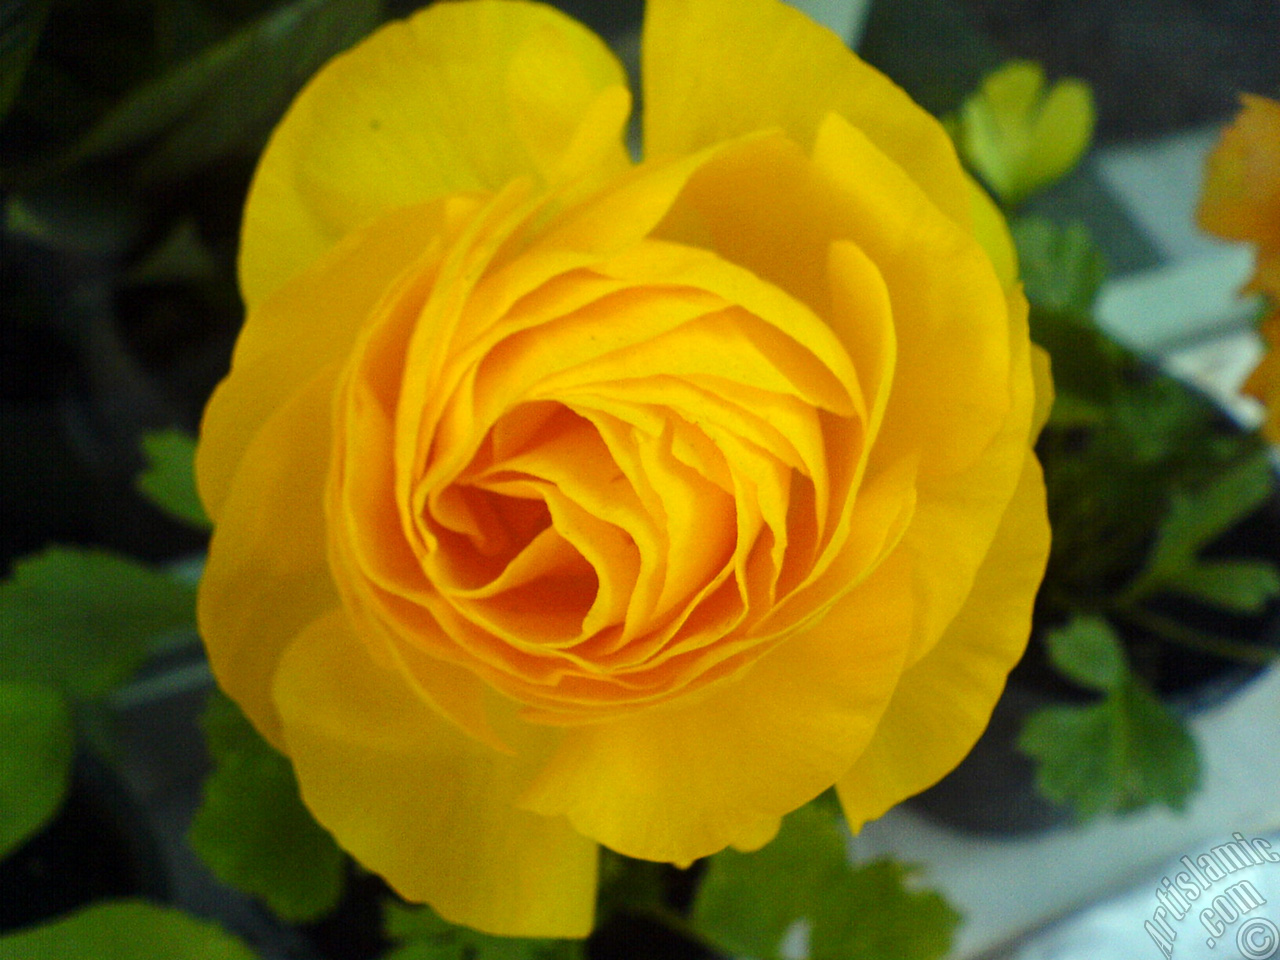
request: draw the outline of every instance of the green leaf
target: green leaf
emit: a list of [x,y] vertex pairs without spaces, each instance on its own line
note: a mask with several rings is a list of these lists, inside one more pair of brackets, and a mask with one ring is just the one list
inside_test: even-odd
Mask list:
[[1010,228],[1019,256],[1020,270],[1028,299],[1042,309],[1087,315],[1091,310],[1107,271],[1106,262],[1100,249],[1083,223],[1073,222],[1062,225],[1041,216],[1024,216],[1013,221]]
[[918,890],[910,887],[918,869],[889,859],[880,859],[859,868],[818,899],[809,952],[811,960],[879,960],[890,957],[900,960],[933,960],[947,955],[961,917],[942,896],[932,890]]
[[1106,420],[1108,413],[1105,405],[1070,394],[1060,394],[1055,395],[1048,425],[1054,428],[1063,429],[1089,428],[1098,426]]
[[384,929],[387,937],[400,944],[385,956],[385,960],[580,960],[585,957],[584,942],[579,940],[537,939],[493,936],[447,922],[428,907],[411,907],[389,900],[384,907]]
[[892,956],[897,960],[931,960],[946,954],[958,916],[936,893],[910,891],[903,885],[912,870],[895,863],[881,860],[855,869],[846,858],[846,836],[834,809],[816,801],[785,817],[777,838],[757,852],[744,854],[730,849],[712,857],[696,898],[691,918],[695,928],[730,954],[770,960],[779,957],[783,938],[798,921],[810,921],[812,955],[815,960]]
[[0,955],[7,960],[176,960],[255,960],[256,955],[239,940],[214,925],[174,909],[131,900],[102,901],[69,915],[38,926],[0,937]]
[[205,782],[202,802],[190,830],[188,841],[220,880],[242,891],[261,898],[276,915],[292,923],[317,919],[332,910],[343,894],[345,857],[327,832],[317,824],[301,800],[295,776],[287,759],[265,742],[229,698],[215,693],[210,699],[203,718],[203,727],[215,768]]
[[757,852],[742,853],[729,848],[711,858],[696,897],[691,919],[697,929],[735,955],[765,958],[777,956],[779,945],[789,928],[798,920],[809,915],[830,879],[848,871],[845,836],[835,815],[817,804],[809,804],[786,817],[776,838]]
[[1038,761],[1037,784],[1044,797],[1071,806],[1082,823],[1102,814],[1127,812],[1158,803],[1181,811],[1199,784],[1199,760],[1194,740],[1181,721],[1135,678],[1131,678],[1094,705],[1047,707],[1030,716],[1019,740],[1019,747]]
[[296,0],[264,16],[162,76],[138,88],[102,117],[76,148],[73,160],[88,161],[149,144],[139,175],[144,181],[176,180],[215,159],[246,148],[255,148],[305,81],[329,59],[366,35],[381,18],[381,0]]
[[1169,589],[1209,604],[1244,614],[1261,614],[1273,598],[1280,595],[1280,574],[1274,565],[1266,561],[1224,560],[1220,561],[1198,561],[1182,571],[1169,574],[1164,585]]
[[1255,573],[1240,573],[1239,569],[1211,562],[1203,564],[1197,562],[1195,554],[1255,510],[1272,494],[1273,478],[1266,453],[1260,450],[1205,487],[1190,494],[1182,493],[1175,495],[1144,568],[1124,591],[1123,602],[1131,604],[1163,589],[1173,589],[1206,599],[1216,592],[1223,597],[1243,601],[1245,611],[1253,609],[1259,591],[1271,591],[1261,602],[1274,595],[1276,581],[1274,567],[1271,577]]
[[16,98],[37,43],[45,25],[51,4],[50,0],[7,0],[0,8],[0,120],[5,117]]
[[1041,306],[1033,301],[1030,316],[1032,339],[1050,353],[1052,360],[1055,391],[1058,397],[1070,397],[1077,403],[1091,406],[1102,413],[1100,420],[1110,416],[1115,396],[1126,378],[1138,365],[1136,358],[1102,332],[1088,314]]
[[17,562],[10,578],[0,584],[0,678],[51,683],[74,700],[91,700],[104,696],[134,673],[156,641],[194,627],[195,588],[147,565],[103,551],[55,547]]
[[1047,631],[1044,638],[1053,664],[1067,677],[1084,687],[1101,692],[1115,690],[1128,678],[1129,670],[1121,644],[1110,625],[1102,618],[1077,615],[1066,626]]
[[51,687],[41,684],[0,682],[0,861],[44,827],[60,809],[69,784],[74,754],[74,737],[70,712],[63,698]]
[[210,524],[204,512],[195,488],[194,473],[195,440],[180,431],[169,430],[147,434],[141,442],[149,465],[137,478],[137,488],[150,501],[172,516],[193,526],[207,528]]

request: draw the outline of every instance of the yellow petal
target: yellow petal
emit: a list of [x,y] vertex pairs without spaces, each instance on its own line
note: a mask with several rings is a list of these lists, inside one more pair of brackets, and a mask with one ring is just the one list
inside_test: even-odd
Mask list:
[[1055,397],[1051,366],[1051,355],[1038,345],[1033,343],[1031,347],[1031,357],[1032,371],[1035,393],[1035,404],[1032,423],[1032,437],[1037,439],[1049,418]]
[[431,203],[395,211],[343,241],[323,258],[250,311],[236,345],[230,374],[218,387],[204,413],[196,462],[197,483],[207,513],[218,522],[228,489],[246,447],[275,409],[325,366],[341,362],[348,355],[365,319],[397,275],[422,257],[445,224],[442,204]]
[[280,745],[279,723],[269,691],[279,655],[300,629],[320,614],[340,605],[327,565],[323,498],[330,444],[330,409],[337,370],[328,367],[271,416],[252,441],[241,460],[214,533],[199,589],[198,620],[213,671],[221,686],[271,742]]
[[[814,164],[830,182],[830,205],[840,207],[846,232],[878,268],[888,291],[898,346],[893,386],[878,445],[887,451],[922,450],[920,468],[923,474],[953,474],[966,468],[990,442],[1009,412],[1010,336],[1006,297],[991,261],[969,232],[941,213],[921,188],[864,134],[833,113],[824,120],[814,148]],[[970,194],[962,181],[957,195],[968,209]]]
[[1274,444],[1280,444],[1280,313],[1273,313],[1263,323],[1261,329],[1266,351],[1242,388],[1244,392],[1258,399],[1265,406],[1266,416],[1262,430],[1265,438]]
[[544,817],[515,808],[512,803],[550,747],[545,731],[511,725],[501,731],[521,754],[514,756],[498,753],[464,736],[416,698],[397,673],[377,668],[339,611],[313,622],[291,645],[281,660],[274,692],[283,723],[285,748],[294,764],[303,798],[319,821],[361,862],[381,875],[407,900],[430,903],[445,919],[496,934],[536,937],[580,937],[590,932],[594,906],[597,852],[595,844],[574,832],[562,817]]
[[971,207],[973,234],[988,255],[1005,290],[1011,290],[1018,282],[1018,268],[1017,253],[1005,219],[986,191],[972,178],[966,175]]
[[915,646],[908,662],[914,663],[929,650],[961,608],[1019,482],[1026,453],[1032,441],[1036,399],[1035,371],[1046,372],[1038,364],[1032,365],[1027,328],[1028,307],[1020,292],[1016,291],[1010,301],[1009,316],[1011,340],[1015,347],[1007,382],[1010,408],[996,435],[978,459],[964,471],[946,476],[921,474],[916,512],[901,545],[912,557],[918,585],[918,598]]
[[769,818],[761,821],[749,832],[744,834],[732,843],[733,848],[744,853],[749,853],[760,849],[769,843],[775,838],[781,827],[781,818]]
[[779,0],[648,0],[642,48],[642,70],[644,85],[644,148],[647,157],[678,155],[755,131],[778,127],[808,152],[827,113],[835,112],[864,132],[873,143],[907,171],[939,208],[961,225],[967,222],[968,210],[960,168],[945,130],[891,81],[855,56],[837,36]]
[[521,801],[526,808],[550,815],[565,813],[579,831],[624,854],[645,859],[684,863],[734,844],[748,845],[760,839],[766,823],[800,806],[831,785],[867,746],[898,675],[910,625],[909,577],[903,567],[888,561],[858,590],[853,591],[815,624],[787,639],[733,683],[721,686],[700,703],[664,708],[566,731],[563,745]]
[[[532,176],[543,181],[571,175],[598,184],[629,164],[622,141],[627,105],[624,74],[616,59],[593,33],[549,6],[500,0],[434,4],[407,21],[391,22],[353,49],[333,60],[306,86],[275,131],[255,175],[243,222],[240,266],[242,294],[252,306],[352,230],[389,210],[457,192],[498,189],[517,176]],[[568,158],[588,167],[574,170]]]
[[1202,228],[1224,238],[1258,243],[1266,252],[1280,250],[1280,102],[1259,96],[1245,95],[1241,99],[1244,108],[1225,131],[1206,163],[1206,176],[1198,216]]
[[856,830],[902,800],[930,786],[958,764],[984,729],[1009,671],[1023,653],[1029,633],[1032,605],[1048,556],[1049,534],[1043,482],[1037,460],[1028,454],[1017,490],[963,609],[931,652],[905,672],[867,750],[840,780],[837,789],[851,827]]

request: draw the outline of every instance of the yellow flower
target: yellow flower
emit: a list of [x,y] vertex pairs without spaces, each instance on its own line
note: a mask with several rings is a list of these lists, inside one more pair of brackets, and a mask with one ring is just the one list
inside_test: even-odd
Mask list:
[[630,856],[683,864],[726,847],[763,844],[784,815],[835,784],[854,827],[943,776],[971,747],[1023,646],[1048,547],[1043,488],[1030,440],[1047,399],[1047,367],[1031,349],[1010,245],[999,215],[963,175],[942,127],[828,33],[776,0],[652,0],[644,29],[644,163],[632,164],[623,145],[629,102],[622,69],[597,37],[553,9],[530,3],[475,0],[434,5],[334,60],[308,85],[270,139],[244,214],[241,281],[249,313],[229,374],[206,409],[197,466],[201,495],[216,525],[200,599],[200,623],[219,682],[295,766],[306,803],[346,848],[400,891],[455,921],[506,935],[583,935],[591,928],[598,843]]
[[1264,354],[1242,387],[1244,392],[1260,401],[1266,410],[1266,419],[1263,426],[1263,434],[1272,444],[1280,444],[1280,310],[1273,310],[1261,326],[1264,348]]
[[1253,95],[1243,95],[1243,110],[1224,132],[1208,160],[1198,218],[1202,228],[1224,238],[1257,244],[1257,270],[1245,290],[1264,293],[1273,303],[1269,319],[1261,327],[1267,351],[1243,389],[1261,401],[1268,410],[1264,433],[1272,443],[1280,443],[1280,313],[1276,312],[1280,305],[1280,102]]
[[1051,185],[1075,167],[1090,144],[1094,123],[1094,111],[1091,91],[1084,82],[1072,79],[1055,82],[1046,93],[1044,71],[1038,63],[1027,61],[1011,61],[985,78],[979,91],[965,100],[958,119],[958,142],[966,159],[1005,204],[1016,205],[1038,190]]

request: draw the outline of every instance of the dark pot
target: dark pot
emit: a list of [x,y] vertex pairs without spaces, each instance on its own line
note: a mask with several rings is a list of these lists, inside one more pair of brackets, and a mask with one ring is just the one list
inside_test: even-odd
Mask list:
[[[1042,831],[1071,822],[1071,809],[1043,798],[1035,785],[1035,762],[1016,747],[1027,716],[1045,706],[1088,703],[1094,695],[1065,681],[1046,663],[1043,646],[1036,638],[1044,626],[1033,626],[1032,640],[1022,661],[1014,668],[988,726],[966,759],[939,783],[908,801],[908,805],[938,822],[968,832],[985,835],[1010,835]],[[1188,718],[1234,695],[1262,671],[1261,667],[1145,638],[1141,632],[1117,623],[1134,670],[1155,689],[1174,712]],[[1176,597],[1160,597],[1152,606],[1157,613],[1228,639],[1280,650],[1280,601],[1273,601],[1260,616],[1238,617]],[[1280,482],[1267,503],[1206,550],[1206,557],[1266,558],[1280,566]]]

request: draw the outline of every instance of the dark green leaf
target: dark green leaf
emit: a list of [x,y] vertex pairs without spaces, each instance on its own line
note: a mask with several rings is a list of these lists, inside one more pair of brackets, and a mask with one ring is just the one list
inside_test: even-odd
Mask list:
[[131,900],[99,902],[77,912],[38,926],[0,937],[0,955],[7,960],[160,960],[255,960],[255,954],[240,941],[214,925],[174,909]]
[[74,738],[70,713],[63,698],[54,688],[42,684],[2,682],[0,686],[0,861],[45,826],[61,807],[69,782],[74,752]]
[[190,844],[221,880],[247,893],[260,897],[277,915],[291,922],[313,921],[333,909],[343,893],[344,857],[330,835],[317,824],[302,802],[290,762],[266,743],[230,700],[217,693],[210,700],[202,721],[215,769],[205,781],[203,799],[189,833]]
[[385,932],[388,938],[399,943],[384,960],[581,960],[585,955],[583,942],[578,940],[538,939],[493,936],[448,923],[428,907],[410,907],[388,900],[384,914]]
[[1028,216],[1012,221],[1011,230],[1019,256],[1020,270],[1028,299],[1039,307],[1053,311],[1086,315],[1090,312],[1106,273],[1106,264],[1100,250],[1083,224],[1075,222],[1062,226],[1044,217]]
[[173,66],[197,55],[227,32],[224,21],[225,10],[215,10],[208,0],[162,0],[154,4],[154,47],[157,61],[166,67]]
[[194,588],[157,569],[108,552],[67,548],[52,548],[16,563],[11,578],[0,584],[0,677],[51,683],[73,699],[86,700],[102,697],[131,676],[156,641],[183,630],[194,630]]
[[775,960],[785,935],[799,921],[808,920],[813,960],[892,957],[896,960],[934,960],[947,952],[958,916],[936,893],[908,890],[904,885],[911,869],[885,860],[854,868],[846,857],[846,836],[835,810],[823,803],[811,803],[785,818],[777,838],[760,850],[746,855],[729,849],[712,858],[696,898],[692,918],[695,929],[733,955]]
[[1051,427],[1066,429],[1095,427],[1104,422],[1108,414],[1106,407],[1101,404],[1070,394],[1059,394],[1055,396],[1049,423]]
[[1263,612],[1270,601],[1280,594],[1280,575],[1275,566],[1266,561],[1198,561],[1184,571],[1172,573],[1163,584],[1169,589],[1209,604],[1240,613],[1257,615]]
[[1216,589],[1227,596],[1244,591],[1243,599],[1251,602],[1256,591],[1274,584],[1274,577],[1259,579],[1257,574],[1245,574],[1246,583],[1239,573],[1226,573],[1210,564],[1205,587],[1193,586],[1200,567],[1195,556],[1198,552],[1260,506],[1272,493],[1273,477],[1266,453],[1261,451],[1245,460],[1205,487],[1190,494],[1183,493],[1174,497],[1169,512],[1160,526],[1156,542],[1143,569],[1125,591],[1124,602],[1133,603],[1162,589],[1174,589],[1205,598]]
[[1038,761],[1037,784],[1046,798],[1070,805],[1081,823],[1104,813],[1123,813],[1159,803],[1181,811],[1199,783],[1199,763],[1195,743],[1183,724],[1134,677],[1101,700],[1091,705],[1044,708],[1030,717],[1019,740],[1019,747]]
[[138,489],[153,503],[174,517],[194,526],[207,528],[209,524],[196,491],[194,476],[195,441],[180,431],[170,430],[148,434],[141,442],[148,462],[147,468],[137,478]]
[[1077,402],[1091,405],[1103,411],[1109,411],[1115,395],[1126,374],[1137,366],[1137,359],[1106,336],[1093,322],[1091,317],[1032,304],[1030,316],[1032,339],[1051,354],[1055,391],[1060,396],[1070,396]]
[[74,152],[77,160],[90,160],[150,144],[139,174],[146,181],[177,179],[215,159],[246,148],[254,148],[279,117],[299,88],[323,63],[367,34],[380,18],[381,0],[297,0],[272,12],[166,74],[134,91],[98,121]]
[[7,0],[0,8],[0,121],[6,116],[16,97],[47,18],[51,4],[49,0]]
[[844,876],[836,887],[819,897],[811,935],[809,957],[813,960],[880,960],[891,957],[897,960],[935,960],[947,955],[961,917],[942,896],[933,891],[911,888],[916,869],[886,858],[867,864]]
[[[176,222],[171,232],[145,254],[125,275],[125,282],[129,285],[163,284],[170,283],[197,285],[219,282],[219,265],[215,256],[201,236],[199,227],[193,217],[183,217]],[[173,430],[180,437],[187,439],[185,434]]]
[[[957,108],[965,96],[977,86],[983,76],[1002,62],[1004,54],[984,29],[978,11],[965,4],[941,3],[936,0],[892,0],[888,2],[873,2],[858,49],[860,55],[906,89],[914,100],[937,117]],[[922,50],[930,51],[928,56],[919,55]]]
[[1129,672],[1124,653],[1118,638],[1108,623],[1102,618],[1078,615],[1063,627],[1045,632],[1045,639],[1053,664],[1067,677],[1084,687],[1101,692],[1117,689],[1127,679]]

